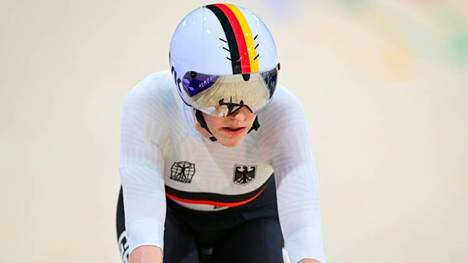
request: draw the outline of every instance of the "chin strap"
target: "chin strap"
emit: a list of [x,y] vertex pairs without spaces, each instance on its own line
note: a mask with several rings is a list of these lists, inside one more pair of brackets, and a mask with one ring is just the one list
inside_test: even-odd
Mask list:
[[257,115],[253,123],[251,128],[250,129],[248,133],[249,133],[253,130],[257,131],[260,126],[258,119],[258,117]]
[[[203,116],[202,112],[196,109],[195,110],[195,115],[198,122],[202,128],[206,129],[211,136],[209,139],[214,142],[217,141],[216,136],[215,138],[209,129]],[[256,117],[248,133],[249,133],[253,130],[255,130],[257,131],[260,126],[258,119],[258,116],[256,116]]]
[[211,135],[211,137],[209,139],[214,142],[214,141],[218,141],[217,140],[213,135],[209,129],[203,116],[202,112],[198,110],[195,110],[195,115],[197,120],[201,127],[207,130]]

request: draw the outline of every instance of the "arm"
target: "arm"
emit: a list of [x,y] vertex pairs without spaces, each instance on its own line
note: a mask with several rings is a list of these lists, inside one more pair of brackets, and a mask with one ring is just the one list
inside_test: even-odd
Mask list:
[[161,249],[161,248],[154,246],[141,246],[135,249],[134,249],[129,258],[129,263],[162,263],[163,257],[163,253]]
[[273,145],[273,153],[271,158],[277,186],[278,212],[286,247],[292,263],[326,262],[323,248],[317,174],[313,156],[309,144],[309,132],[304,112],[297,99],[287,91],[283,91],[271,106],[275,108],[265,118],[271,120],[264,129],[269,132],[265,147]]
[[151,263],[162,262],[162,256],[164,225],[166,208],[163,172],[164,164],[163,157],[158,144],[161,135],[162,125],[157,125],[160,112],[157,105],[147,93],[140,91],[137,86],[136,90],[132,90],[125,100],[122,113],[121,128],[121,148],[120,175],[123,191],[126,229],[131,263]]
[[322,262],[312,259],[304,259],[299,262],[300,263],[320,263]]

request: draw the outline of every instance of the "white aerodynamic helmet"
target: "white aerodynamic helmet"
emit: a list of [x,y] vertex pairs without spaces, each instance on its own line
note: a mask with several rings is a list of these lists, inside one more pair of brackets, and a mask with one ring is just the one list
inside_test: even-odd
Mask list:
[[230,4],[211,4],[197,9],[186,15],[176,28],[171,41],[169,58],[172,72],[179,94],[184,102],[195,109],[214,116],[225,116],[235,112],[242,107],[247,107],[251,112],[256,112],[265,106],[270,100],[274,93],[276,88],[279,65],[277,50],[271,33],[262,21],[248,9]]

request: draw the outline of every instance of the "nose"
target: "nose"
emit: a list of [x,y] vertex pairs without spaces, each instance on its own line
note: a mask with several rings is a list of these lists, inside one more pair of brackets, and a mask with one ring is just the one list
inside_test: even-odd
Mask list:
[[240,109],[234,113],[230,115],[229,115],[231,119],[238,121],[245,121],[247,118],[247,114],[246,109],[248,112],[248,109],[244,108],[242,108]]

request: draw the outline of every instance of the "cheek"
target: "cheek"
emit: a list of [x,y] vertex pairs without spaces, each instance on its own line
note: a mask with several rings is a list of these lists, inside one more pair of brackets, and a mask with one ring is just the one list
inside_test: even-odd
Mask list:
[[223,125],[223,120],[224,119],[210,116],[205,116],[205,120],[208,126],[212,129],[217,129]]
[[256,117],[256,115],[252,113],[251,112],[247,119],[248,124],[249,123],[253,123]]
[[252,114],[250,120],[252,122],[256,119],[256,115],[254,114]]

